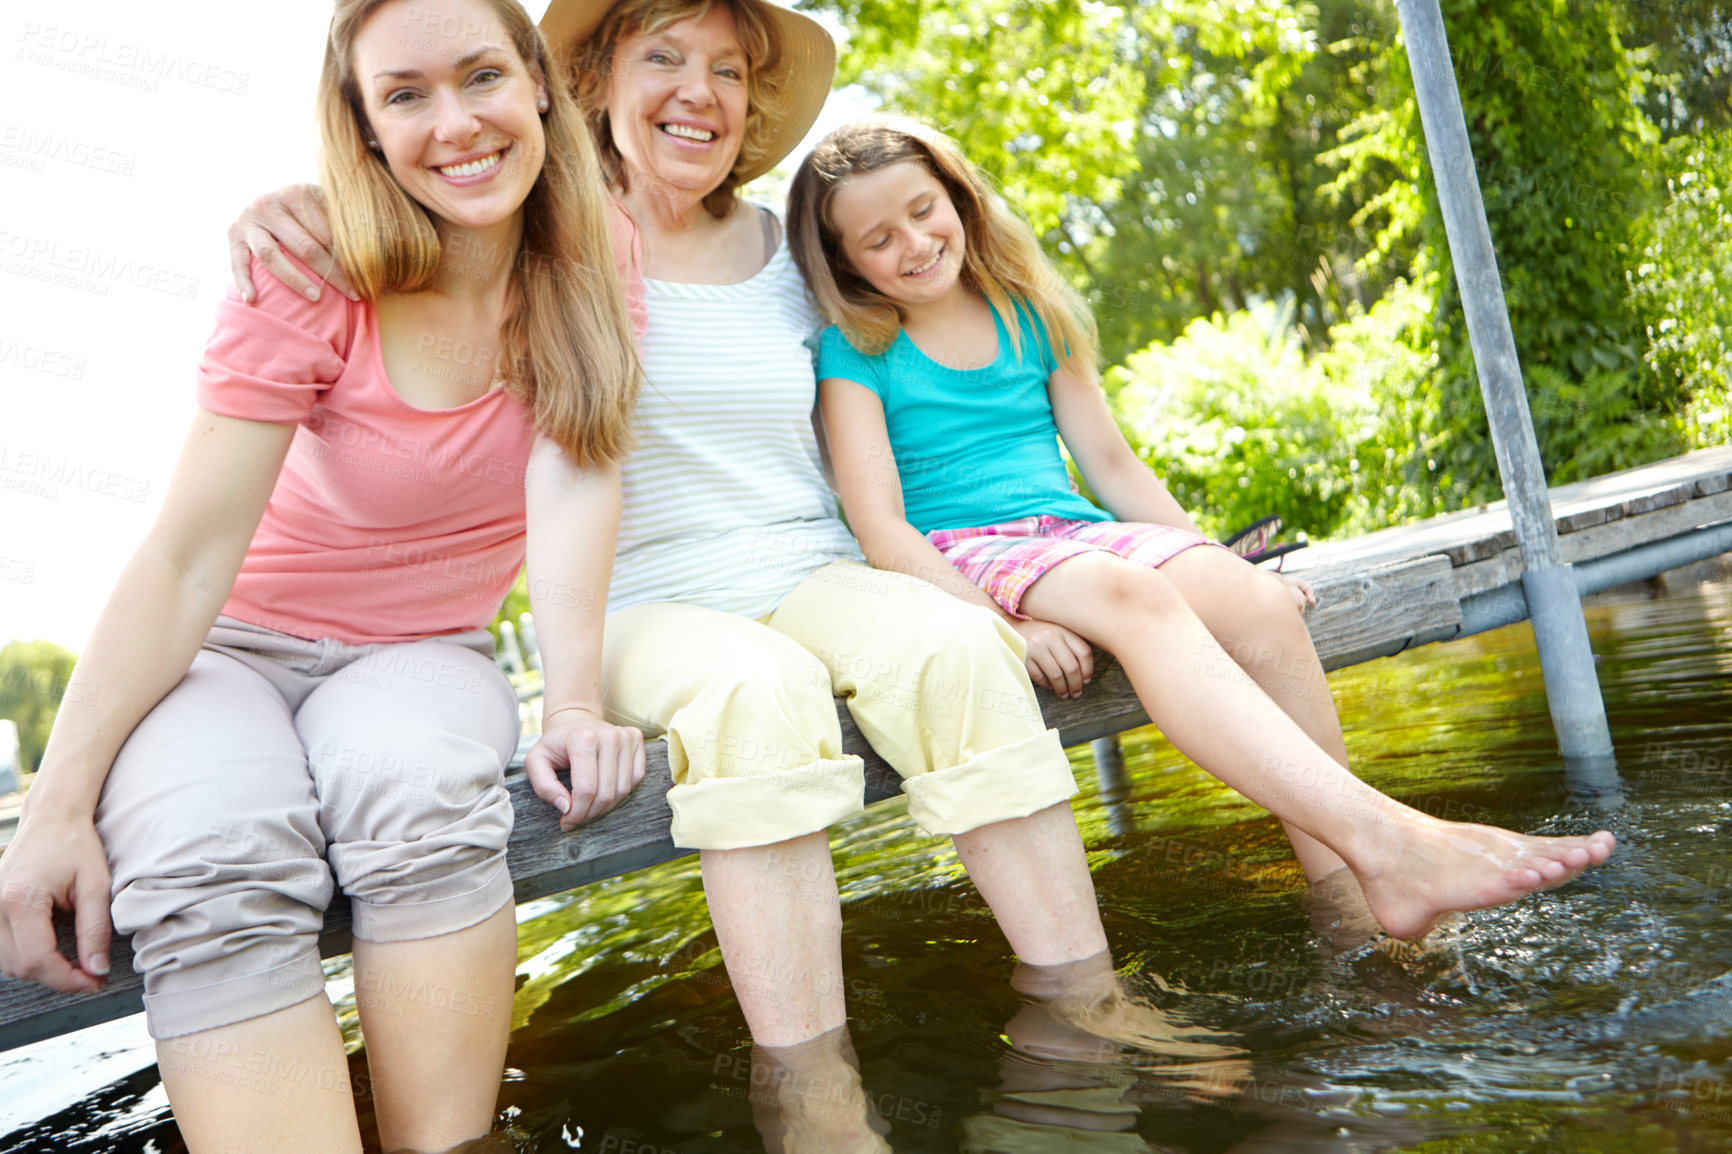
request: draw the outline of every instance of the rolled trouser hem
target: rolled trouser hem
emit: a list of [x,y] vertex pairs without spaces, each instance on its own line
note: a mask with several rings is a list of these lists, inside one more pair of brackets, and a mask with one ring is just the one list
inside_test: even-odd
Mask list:
[[680,848],[707,850],[748,848],[778,843],[818,831],[864,809],[864,766],[861,758],[852,755],[837,759],[818,759],[809,764],[769,774],[747,777],[713,777],[674,786],[667,795],[672,814],[672,841]]
[[[288,961],[261,972],[242,975],[203,985],[145,994],[143,999],[150,1036],[160,1041],[235,1024],[295,1006],[324,991],[325,977],[316,950],[310,947]],[[233,968],[237,958],[224,959],[224,968]]]
[[903,788],[908,798],[910,815],[921,829],[931,835],[955,836],[996,822],[1021,818],[1070,799],[1078,790],[1057,731],[1049,729],[1033,737],[981,753],[958,765],[905,778]]
[[352,898],[353,936],[371,942],[389,942],[419,940],[456,932],[480,923],[513,900],[513,885],[505,855],[501,852],[497,868],[485,883],[471,891],[422,902],[377,904]]

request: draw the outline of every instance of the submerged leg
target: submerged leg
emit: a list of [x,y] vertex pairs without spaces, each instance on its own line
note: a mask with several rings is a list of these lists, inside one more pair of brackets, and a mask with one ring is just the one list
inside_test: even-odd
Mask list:
[[158,1066],[180,1130],[190,1154],[236,1150],[269,1154],[314,1151],[342,1154],[362,1150],[343,1042],[329,1001],[322,993],[290,1007],[234,1024],[157,1042]]
[[1107,945],[1080,835],[1068,803],[1057,803],[1024,818],[996,822],[953,836],[958,855],[980,893],[987,902],[1017,957],[1030,965],[1051,965],[1102,954]]
[[354,976],[381,1143],[385,1150],[440,1151],[487,1133],[493,1122],[507,1045],[515,985],[516,927],[513,907],[508,905],[477,925],[438,937],[415,941],[354,943]]
[[890,1127],[878,1113],[861,1080],[857,1060],[845,1025],[792,1047],[753,1046],[749,1082],[754,1123],[764,1139],[767,1154],[889,1154],[891,1147],[882,1136]]
[[1166,576],[1109,555],[1097,552],[1065,561],[1040,578],[1023,597],[1023,612],[1073,629],[1118,656],[1150,716],[1177,748],[1232,787],[1338,853],[1354,872],[1377,919],[1395,937],[1420,936],[1444,912],[1494,906],[1564,880],[1609,856],[1616,842],[1609,832],[1570,838],[1529,837],[1493,827],[1439,821],[1393,800],[1357,779],[1304,732],[1226,653]]
[[846,1018],[840,943],[841,915],[826,831],[819,831],[773,845],[722,850],[706,849],[701,855],[705,895],[729,977],[754,1041],[761,1046],[793,1046],[844,1026]]

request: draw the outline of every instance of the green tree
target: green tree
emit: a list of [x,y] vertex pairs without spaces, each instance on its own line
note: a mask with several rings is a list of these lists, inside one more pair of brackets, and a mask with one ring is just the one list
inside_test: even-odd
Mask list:
[[40,640],[31,642],[14,642],[0,649],[0,718],[14,720],[19,732],[21,768],[28,772],[38,765],[75,662],[74,654],[50,642]]
[[1667,137],[1732,128],[1732,27],[1723,0],[1626,0],[1618,5],[1623,21],[1621,32],[1623,40],[1653,72],[1653,83],[1644,96],[1643,110]]
[[954,135],[1040,233],[1058,233],[1062,249],[1070,248],[1069,232],[1086,228],[1092,206],[1117,200],[1126,174],[1124,164],[1143,100],[1144,75],[1136,64],[1138,45],[1123,7],[1075,0],[827,0],[852,31],[839,70],[839,83],[862,83],[882,97],[891,109],[917,116]]
[[[1444,0],[1443,11],[1485,208],[1544,460],[1554,484],[1676,453],[1681,443],[1669,413],[1677,401],[1642,365],[1645,322],[1625,287],[1625,273],[1636,257],[1639,222],[1654,200],[1647,168],[1657,132],[1641,111],[1650,78],[1618,39],[1624,16],[1614,4],[1585,0],[1518,7],[1479,0]],[[1441,404],[1435,456],[1471,500],[1497,494],[1498,476],[1429,161],[1389,198],[1395,219],[1417,222],[1425,247],[1420,266],[1436,270]],[[1401,168],[1423,138],[1407,71],[1390,66],[1388,107],[1371,118],[1358,149],[1345,150],[1349,164],[1372,154]]]
[[1342,130],[1374,109],[1394,16],[1366,0],[1253,0],[1227,8],[1202,0],[1139,1],[1117,5],[987,0],[827,0],[852,29],[841,78],[869,85],[889,107],[933,121],[954,135],[1042,234],[1050,251],[1094,305],[1106,363],[1117,362],[1154,339],[1174,340],[1194,317],[1284,297],[1294,300],[1302,337],[1315,343],[1352,301],[1365,308],[1411,265],[1412,250],[1381,251],[1355,218],[1399,172],[1368,160],[1350,184],[1325,188],[1335,171],[1322,166]]
[[1648,318],[1644,361],[1659,383],[1683,402],[1683,437],[1696,447],[1732,443],[1732,248],[1732,130],[1722,129],[1697,135],[1674,137],[1663,146],[1657,167],[1667,198],[1642,224],[1641,247],[1628,275],[1634,307]]

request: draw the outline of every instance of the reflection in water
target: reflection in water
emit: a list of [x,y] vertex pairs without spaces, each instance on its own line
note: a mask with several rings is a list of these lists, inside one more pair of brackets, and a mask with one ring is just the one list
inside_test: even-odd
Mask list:
[[889,1130],[862,1085],[858,1063],[846,1025],[800,1044],[786,1047],[752,1047],[749,1096],[754,1124],[763,1138],[766,1154],[887,1154],[892,1149],[882,1136]]
[[989,1109],[963,1119],[961,1149],[969,1154],[1020,1154],[1056,1150],[1118,1154],[1150,1154],[1155,1149],[1134,1131],[1145,1104],[1154,1101],[1203,1101],[1233,1096],[1251,1077],[1246,1054],[1223,1033],[1203,1025],[1180,1022],[1175,1015],[1125,992],[1107,954],[1102,955],[1061,966],[1018,965],[1010,985],[1029,999],[1003,1029],[1010,1048],[999,1062],[1000,1088]]
[[[801,1060],[754,1054],[713,944],[695,862],[672,863],[520,909],[521,970],[500,1126],[522,1154],[754,1154],[813,1134],[766,1115],[818,1082],[794,1073],[830,1068],[829,1104],[863,1149],[913,1154],[995,1151],[1322,1154],[1421,1149],[1427,1154],[1729,1154],[1732,1140],[1732,576],[1670,580],[1666,597],[1627,590],[1589,600],[1589,623],[1624,784],[1597,802],[1578,797],[1557,756],[1530,631],[1523,625],[1338,672],[1332,677],[1356,769],[1378,787],[1435,816],[1564,835],[1607,825],[1621,840],[1613,861],[1562,888],[1463,918],[1414,949],[1335,938],[1335,911],[1317,923],[1280,825],[1187,763],[1149,730],[1126,736],[1123,793],[1102,806],[1085,748],[1074,752],[1085,789],[1076,806],[1119,975],[1113,986],[1045,981],[1019,969],[952,852],[918,836],[898,806],[876,807],[835,832],[851,1036]],[[180,1147],[144,1043],[93,1030],[0,1062],[1,1154],[175,1151]],[[1227,1054],[1173,1051],[1174,1044],[1233,1047]],[[751,1100],[753,1072],[780,1097]],[[330,968],[339,1001],[346,967]]]

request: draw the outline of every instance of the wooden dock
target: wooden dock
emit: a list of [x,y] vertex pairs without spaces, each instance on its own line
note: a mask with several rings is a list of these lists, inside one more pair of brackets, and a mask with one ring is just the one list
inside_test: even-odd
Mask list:
[[[1325,668],[1333,669],[1463,634],[1465,604],[1519,588],[1523,562],[1502,503],[1354,538],[1316,544],[1288,558],[1287,569],[1302,572],[1317,590],[1319,602],[1306,619]],[[1563,561],[1594,563],[1663,541],[1701,542],[1707,557],[1732,548],[1721,542],[1732,525],[1732,447],[1709,450],[1551,490]],[[600,820],[566,835],[559,832],[556,813],[532,795],[518,761],[508,779],[517,815],[508,853],[520,903],[685,855],[669,841],[668,774],[665,742],[650,742],[647,779],[624,804]],[[141,981],[132,970],[129,944],[117,939],[112,952],[113,972],[103,993],[75,998],[20,981],[0,979],[0,1051],[138,1011]],[[1096,677],[1080,699],[1062,702],[1041,690],[1044,715],[1068,746],[1121,732],[1148,721],[1120,668],[1102,654]],[[900,793],[897,776],[871,751],[844,708],[839,707],[846,748],[866,759],[869,803]],[[349,910],[341,896],[328,914],[321,948],[326,957],[349,950]],[[70,926],[61,925],[63,947],[71,950]]]

